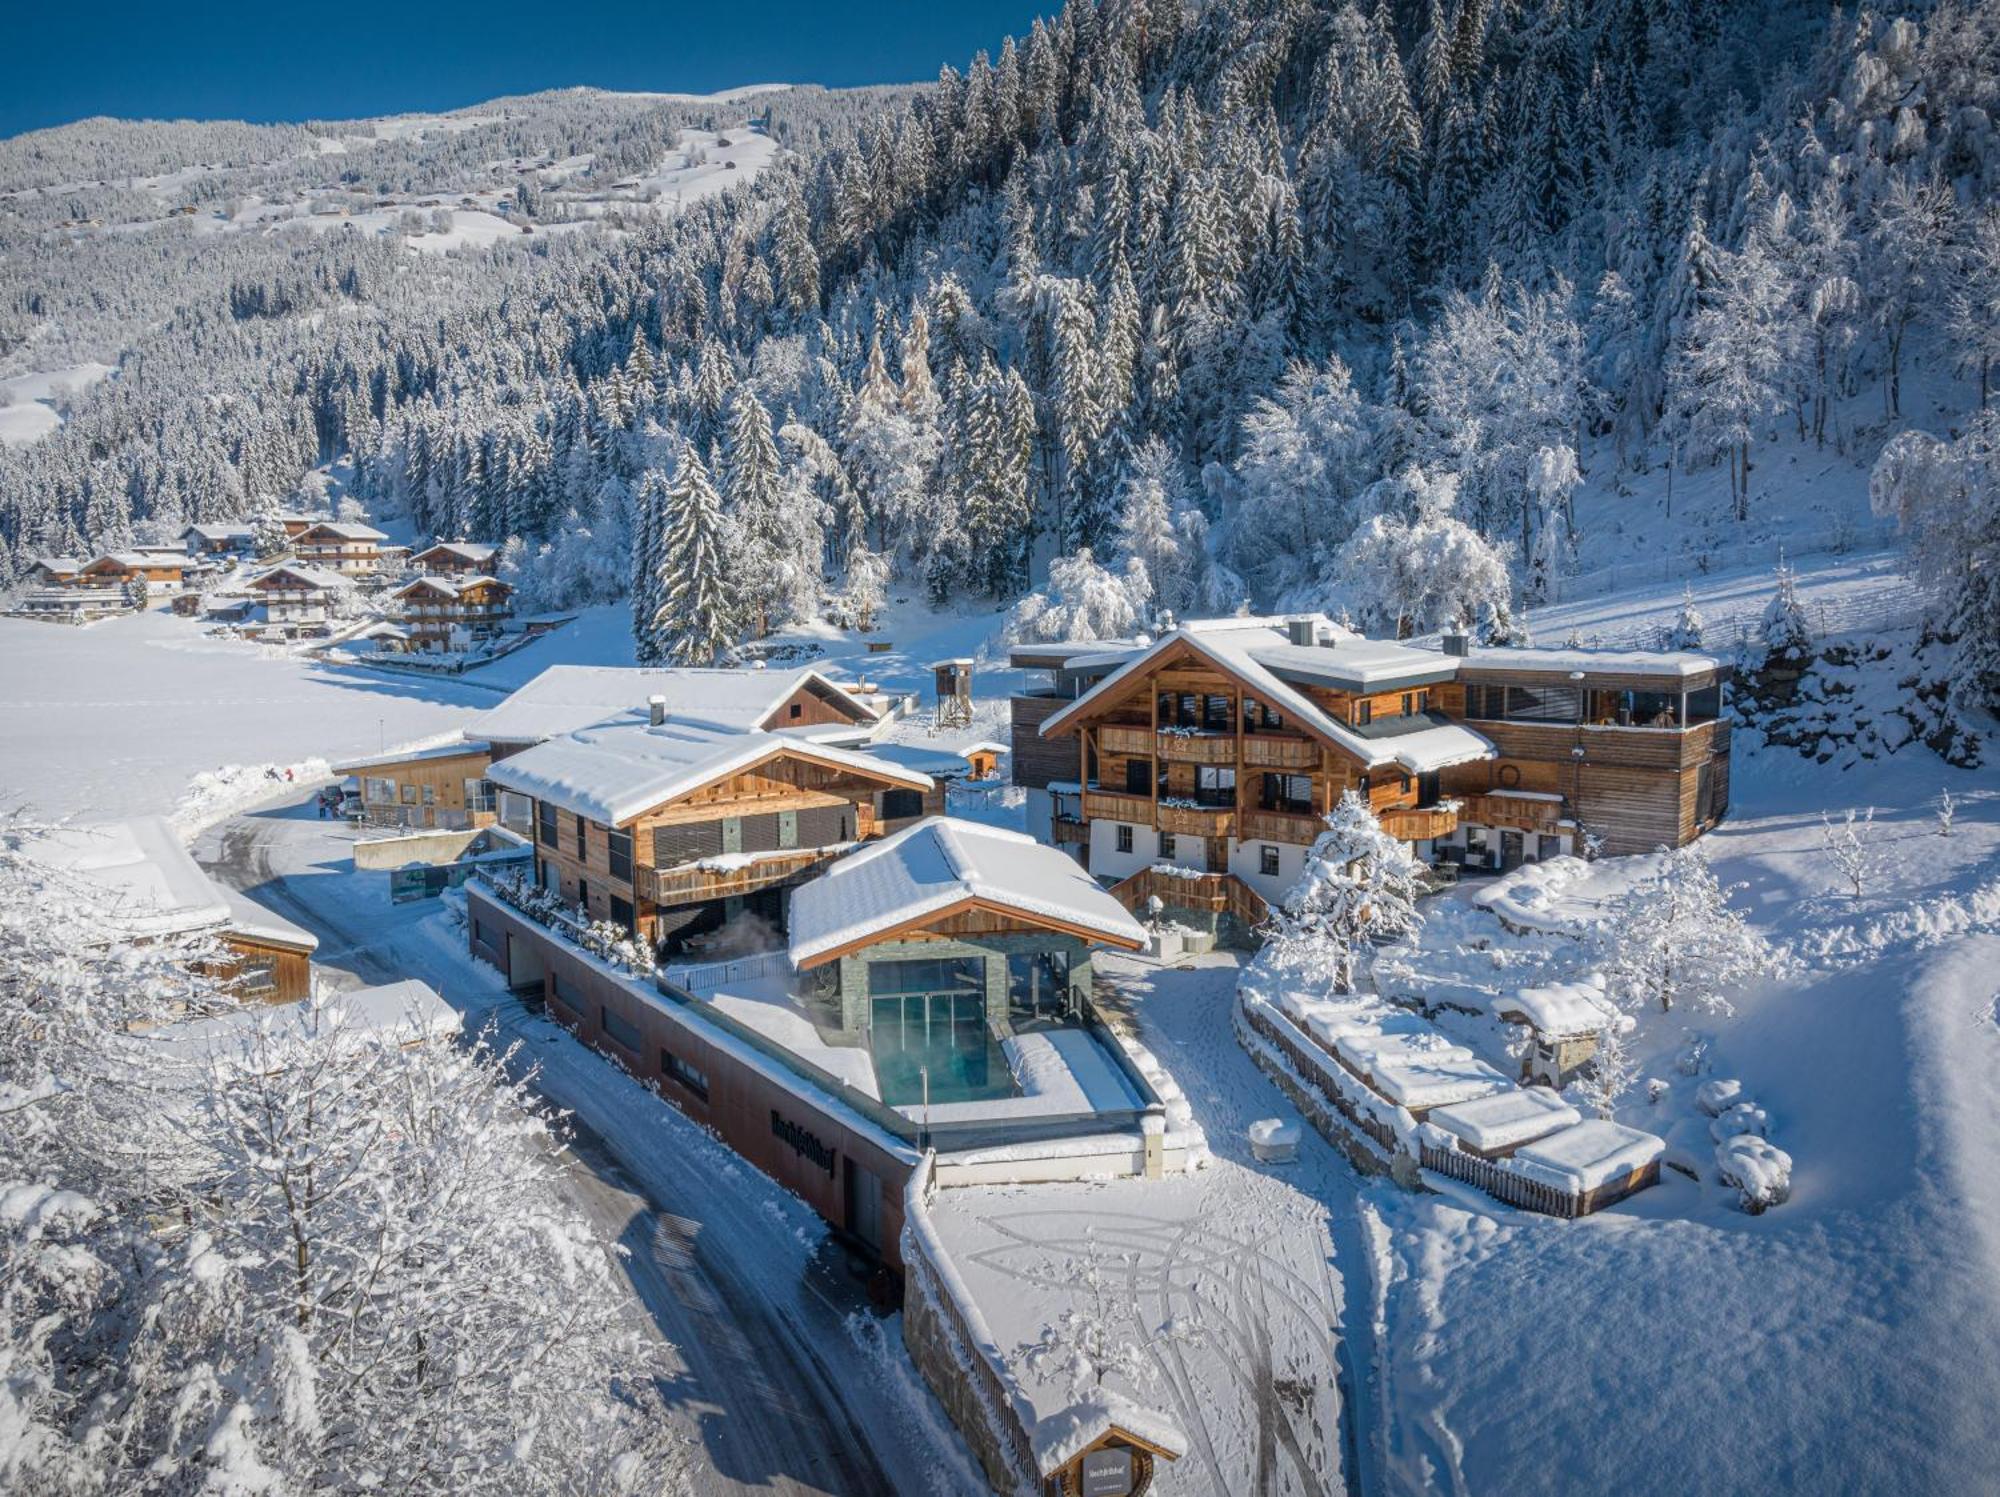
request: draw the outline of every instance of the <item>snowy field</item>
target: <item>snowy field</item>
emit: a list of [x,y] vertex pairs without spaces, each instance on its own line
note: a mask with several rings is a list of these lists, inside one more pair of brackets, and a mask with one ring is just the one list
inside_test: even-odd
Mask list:
[[[1989,1490],[2000,1460],[1989,1397],[2000,1378],[2000,996],[2000,787],[1993,772],[1955,772],[1919,750],[1848,773],[1800,774],[1801,760],[1751,748],[1737,752],[1731,818],[1705,845],[1755,925],[1798,957],[1799,973],[1742,998],[1733,1017],[1640,1015],[1643,1074],[1669,1086],[1661,1103],[1628,1093],[1619,1118],[1669,1137],[1671,1157],[1699,1157],[1707,1134],[1691,1097],[1701,1079],[1734,1078],[1769,1114],[1771,1139],[1794,1157],[1793,1199],[1756,1218],[1735,1209],[1728,1189],[1665,1172],[1662,1185],[1596,1217],[1570,1224],[1503,1209],[1470,1192],[1418,1198],[1379,1184],[1364,1190],[1378,1333],[1370,1350],[1382,1383],[1375,1430],[1391,1488],[1523,1493],[1619,1489],[1663,1492]],[[1821,847],[1820,807],[1874,804],[1879,873],[1859,900],[1841,886]],[[1616,860],[1565,892],[1548,917],[1589,931],[1635,860]],[[1671,1060],[1691,1033],[1710,1039],[1707,1072],[1679,1075]],[[1932,803],[1946,784],[1963,803],[1950,838],[1937,836]]]
[[495,693],[449,682],[317,666],[279,649],[206,637],[198,623],[155,611],[81,627],[0,618],[0,802],[29,805],[50,816],[120,817],[171,812],[197,776],[228,765],[292,765],[364,754],[457,729],[470,711],[497,700]]
[[114,372],[111,365],[93,362],[56,370],[33,372],[0,379],[0,445],[28,445],[60,427],[62,419],[53,402],[64,391],[81,392]]

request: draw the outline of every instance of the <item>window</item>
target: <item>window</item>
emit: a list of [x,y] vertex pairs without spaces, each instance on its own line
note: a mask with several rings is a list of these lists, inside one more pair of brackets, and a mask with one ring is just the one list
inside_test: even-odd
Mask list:
[[275,957],[243,960],[237,969],[236,984],[239,996],[250,997],[267,997],[277,992],[277,970]]
[[709,1096],[709,1082],[705,1073],[664,1048],[660,1052],[660,1065],[663,1075],[702,1100],[707,1100]]
[[1218,695],[1210,695],[1203,698],[1203,709],[1202,726],[1205,731],[1217,733],[1230,732],[1231,706],[1229,697]]
[[1133,851],[1133,827],[1128,824],[1118,824],[1115,828],[1115,847],[1117,852],[1129,854]]
[[1198,804],[1211,807],[1233,807],[1236,802],[1236,773],[1233,767],[1201,766],[1197,768],[1195,798]]
[[919,817],[923,815],[923,792],[910,789],[887,790],[883,794],[883,819],[894,820]]
[[610,915],[612,922],[628,932],[636,933],[635,911],[632,903],[613,894],[609,899]]
[[1162,833],[1159,840],[1160,844],[1159,856],[1163,859],[1172,859],[1176,853],[1176,839],[1173,833]]
[[1372,723],[1373,713],[1373,701],[1362,700],[1355,703],[1354,708],[1354,721],[1356,725],[1366,726]]
[[1280,873],[1280,850],[1276,845],[1265,844],[1260,847],[1260,873],[1266,877],[1277,877]]
[[1430,692],[1427,688],[1416,692],[1416,709],[1419,713],[1428,712],[1430,705]]
[[1478,685],[1468,685],[1466,689],[1467,716],[1474,719],[1498,720],[1505,717],[1505,688],[1500,686]]
[[869,996],[873,998],[936,994],[985,994],[985,960],[980,957],[946,958],[879,961],[867,965]]
[[436,802],[436,789],[434,785],[426,784],[421,787],[421,801],[424,806],[434,806]]
[[611,830],[607,835],[608,859],[609,871],[612,877],[629,882],[632,877],[632,834],[628,831]]
[[587,1011],[581,998],[577,993],[572,983],[558,969],[553,975],[552,985],[555,998],[580,1022],[584,1019]]
[[1505,716],[1511,720],[1575,723],[1581,719],[1582,692],[1574,686],[1509,686],[1506,690]]
[[404,784],[399,786],[400,794],[400,800],[403,805],[416,805],[418,801],[418,788],[413,784]]
[[638,1054],[643,1038],[637,1025],[621,1014],[607,1006],[599,1005],[600,1027],[604,1035],[634,1055]]
[[588,822],[579,812],[575,817],[576,854],[579,860],[585,859],[587,855],[586,830]]
[[1070,957],[1065,951],[1013,953],[1008,958],[1010,1018],[1017,1029],[1037,1021],[1060,1021],[1068,1015]]
[[557,812],[553,804],[545,802],[537,802],[537,839],[541,844],[553,848],[558,845]]
[[802,704],[794,702],[789,706],[789,717],[795,720],[801,718],[803,713]]
[[1415,693],[1406,692],[1401,694],[1400,703],[1400,713],[1405,717],[1413,714],[1415,703]]
[[1126,793],[1136,796],[1147,796],[1151,794],[1152,780],[1152,767],[1150,761],[1136,758],[1126,760]]
[[394,781],[386,778],[369,777],[364,780],[364,799],[372,803],[393,803],[396,799],[396,786]]
[[1719,682],[1713,682],[1709,686],[1689,691],[1685,696],[1685,721],[1690,726],[1714,721],[1720,716],[1722,704],[1722,690]]
[[577,895],[575,903],[587,919],[590,914],[590,892],[588,882],[579,877],[576,884]]
[[1312,815],[1312,783],[1309,776],[1296,774],[1266,773],[1263,777],[1261,809],[1295,815]]
[[476,812],[491,812],[495,806],[495,788],[489,780],[474,778],[467,778],[464,783],[467,809]]

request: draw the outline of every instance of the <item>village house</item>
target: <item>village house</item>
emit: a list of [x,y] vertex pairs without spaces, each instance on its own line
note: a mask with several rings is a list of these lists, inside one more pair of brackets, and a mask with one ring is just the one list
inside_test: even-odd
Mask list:
[[395,619],[407,634],[410,649],[433,651],[462,650],[499,633],[504,623],[512,617],[512,586],[493,577],[473,572],[463,575],[424,575],[406,584],[392,593]]
[[263,1002],[287,1002],[307,996],[311,985],[311,958],[317,943],[313,934],[204,874],[165,819],[154,817],[121,822],[64,826],[33,838],[22,850],[30,858],[73,879],[102,925],[105,945],[194,937],[211,938],[218,953],[204,964],[210,972],[230,982],[238,997]]
[[[865,743],[880,725],[874,709],[817,671],[807,668],[785,671],[682,668],[643,669],[554,665],[469,722],[454,771],[462,780],[483,779],[487,765],[568,732],[633,714],[657,696],[668,715],[734,731],[779,731],[852,747]],[[435,748],[402,755],[387,755],[368,761],[367,776],[377,782],[377,805],[437,805],[460,810],[443,785]],[[525,836],[533,830],[533,806],[528,798],[494,786],[494,810],[500,823]]]
[[596,920],[607,920],[666,950],[685,950],[744,914],[783,930],[786,892],[851,845],[895,830],[943,807],[931,778],[848,749],[761,729],[747,731],[695,716],[671,717],[664,696],[639,711],[555,737],[491,763],[486,778],[532,803],[537,885]]
[[42,557],[33,561],[29,566],[28,580],[39,587],[56,588],[74,585],[78,582],[82,564],[78,559],[71,557]]
[[382,542],[386,539],[385,533],[364,524],[320,519],[290,537],[293,553],[299,563],[353,577],[375,573],[383,564]]
[[246,522],[193,523],[184,529],[181,535],[185,551],[191,556],[224,556],[252,551],[255,543],[255,528]]
[[79,586],[127,586],[142,583],[152,586],[180,586],[188,567],[188,559],[180,552],[148,548],[101,554],[80,568],[75,580]]
[[364,820],[368,825],[462,830],[490,825],[497,819],[495,788],[485,775],[491,760],[491,745],[481,740],[460,740],[432,747],[348,761],[333,767],[335,773],[356,780]]
[[289,626],[322,624],[334,615],[338,600],[350,585],[346,578],[323,569],[295,563],[281,563],[252,578],[245,586],[263,609],[268,623]]
[[410,557],[410,564],[428,576],[462,577],[473,574],[494,575],[498,565],[498,548],[492,544],[461,541],[440,541]]
[[1098,641],[1016,647],[1014,667],[1048,672],[1048,685],[1013,697],[1013,779],[1029,789],[1029,830],[1070,849],[1136,909],[1155,897],[1181,913],[1251,925],[1295,880],[1328,811],[1349,790],[1364,797],[1385,826],[1426,860],[1496,870],[1581,849],[1587,832],[1612,854],[1683,844],[1713,825],[1727,807],[1728,746],[1719,661],[1694,653],[1473,648],[1451,637],[1442,651],[1368,640],[1317,616],[1187,622],[1154,641]]

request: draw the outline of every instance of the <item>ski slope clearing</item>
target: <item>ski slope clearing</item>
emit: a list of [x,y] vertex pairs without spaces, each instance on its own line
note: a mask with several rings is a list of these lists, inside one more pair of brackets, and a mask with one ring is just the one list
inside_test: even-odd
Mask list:
[[0,445],[26,446],[61,426],[62,416],[56,408],[57,397],[70,393],[80,393],[114,372],[113,365],[88,362],[58,370],[32,372],[0,380]]

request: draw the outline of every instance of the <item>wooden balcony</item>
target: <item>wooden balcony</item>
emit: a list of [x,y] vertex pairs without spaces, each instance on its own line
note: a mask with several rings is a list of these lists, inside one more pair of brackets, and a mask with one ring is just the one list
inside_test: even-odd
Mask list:
[[1499,793],[1465,797],[1459,817],[1462,822],[1494,828],[1515,829],[1532,832],[1554,834],[1564,813],[1562,801]]
[[1112,887],[1111,895],[1132,912],[1144,917],[1149,899],[1156,896],[1167,906],[1205,913],[1235,915],[1245,926],[1254,927],[1264,922],[1271,909],[1261,896],[1232,874],[1222,873],[1163,872],[1156,868],[1144,868]]
[[1313,740],[1261,734],[1249,734],[1242,739],[1242,761],[1246,767],[1285,770],[1312,770],[1320,767],[1321,747]]
[[1459,811],[1440,806],[1421,808],[1400,808],[1382,811],[1379,818],[1384,830],[1400,841],[1413,841],[1445,837],[1456,831],[1460,818]]
[[658,905],[680,905],[745,894],[781,885],[817,868],[837,855],[830,850],[817,848],[757,855],[754,861],[732,868],[704,868],[698,864],[642,872],[642,894]]
[[1154,736],[1149,726],[1107,723],[1096,730],[1099,753],[1131,756],[1150,757],[1155,751]]
[[1247,809],[1241,813],[1241,840],[1246,841],[1266,841],[1309,846],[1325,828],[1324,820],[1315,816],[1257,809]]
[[1159,803],[1157,824],[1160,831],[1172,834],[1208,837],[1227,837],[1235,835],[1236,811],[1229,807],[1210,807],[1164,802]]
[[1206,765],[1235,764],[1237,739],[1234,735],[1226,734],[1161,732],[1157,736],[1158,756],[1165,761]]
[[1154,818],[1154,803],[1150,797],[1126,795],[1095,789],[1085,790],[1083,798],[1083,811],[1086,821],[1106,819],[1150,826]]

